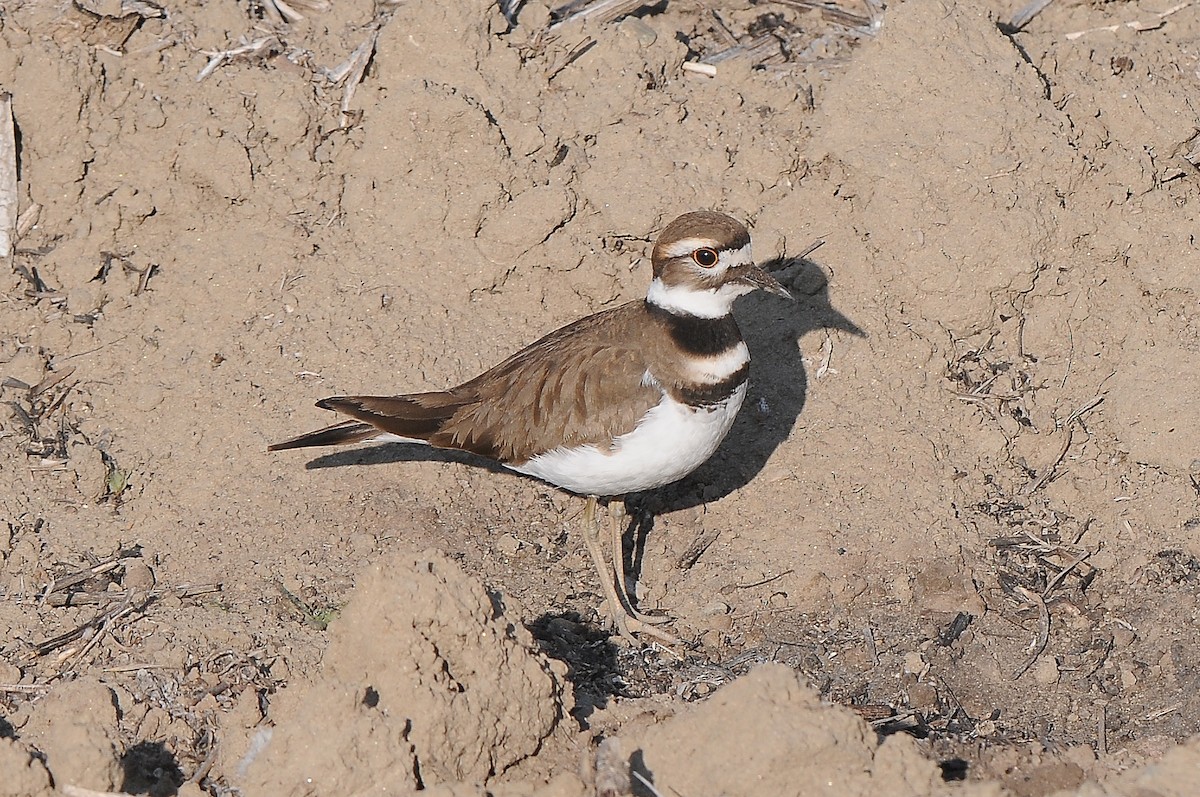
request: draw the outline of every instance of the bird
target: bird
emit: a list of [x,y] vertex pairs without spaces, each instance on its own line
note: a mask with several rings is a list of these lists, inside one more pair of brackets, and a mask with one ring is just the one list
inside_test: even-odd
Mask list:
[[345,421],[269,446],[270,451],[371,442],[415,443],[472,453],[586,499],[583,514],[584,535],[617,635],[636,645],[638,634],[673,643],[673,636],[654,627],[668,618],[640,613],[629,596],[624,568],[623,535],[615,512],[608,513],[612,566],[605,561],[596,513],[599,502],[659,488],[683,479],[711,457],[730,430],[747,393],[750,353],[731,311],[736,298],[759,289],[790,299],[790,292],[753,260],[749,230],[741,222],[723,213],[703,209],[683,214],[662,228],[651,251],[652,278],[645,297],[589,315],[547,334],[476,377],[446,390],[386,396],[337,396],[318,400],[315,405],[350,417]]

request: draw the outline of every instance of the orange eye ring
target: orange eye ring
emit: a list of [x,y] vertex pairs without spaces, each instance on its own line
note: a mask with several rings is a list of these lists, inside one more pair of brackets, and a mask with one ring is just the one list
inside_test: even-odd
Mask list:
[[704,268],[711,268],[716,265],[719,259],[718,253],[712,248],[705,247],[694,250],[691,255],[692,259],[699,265]]

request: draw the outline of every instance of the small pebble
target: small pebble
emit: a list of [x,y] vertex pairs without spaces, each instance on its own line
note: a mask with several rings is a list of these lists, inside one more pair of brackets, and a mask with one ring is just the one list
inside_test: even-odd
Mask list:
[[498,551],[506,556],[513,556],[522,548],[522,542],[509,532],[500,537],[496,544]]
[[1057,683],[1059,679],[1059,671],[1057,663],[1053,656],[1041,656],[1032,667],[1032,676],[1036,682],[1047,685]]

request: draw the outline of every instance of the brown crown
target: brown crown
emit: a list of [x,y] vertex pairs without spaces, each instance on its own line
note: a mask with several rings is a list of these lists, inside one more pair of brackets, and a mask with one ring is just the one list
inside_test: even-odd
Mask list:
[[669,259],[666,250],[671,244],[687,238],[699,238],[712,240],[717,250],[733,250],[738,249],[750,243],[750,234],[744,225],[728,215],[713,211],[696,211],[681,215],[666,226],[660,234],[652,251],[652,260],[655,276],[660,276],[663,267]]

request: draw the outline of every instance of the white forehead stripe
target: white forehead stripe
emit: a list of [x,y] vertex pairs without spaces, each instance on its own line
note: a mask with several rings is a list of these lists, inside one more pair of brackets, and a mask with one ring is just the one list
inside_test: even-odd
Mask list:
[[719,264],[727,266],[739,266],[752,264],[753,260],[751,245],[748,243],[743,246],[735,250],[727,250],[719,252]]

